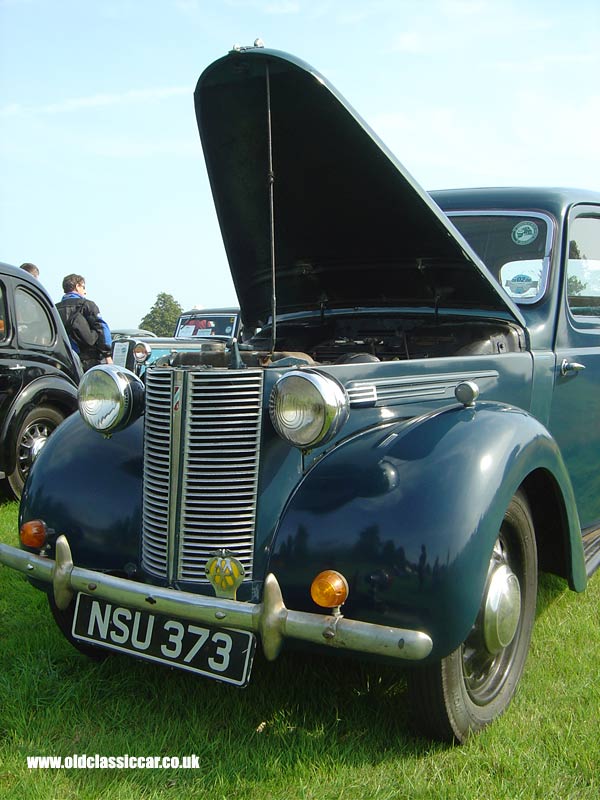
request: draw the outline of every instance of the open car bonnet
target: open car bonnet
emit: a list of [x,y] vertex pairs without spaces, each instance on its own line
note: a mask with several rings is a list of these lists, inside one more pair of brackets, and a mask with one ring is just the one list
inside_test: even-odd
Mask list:
[[266,323],[275,301],[277,314],[317,309],[403,307],[472,310],[524,323],[520,312],[438,207],[335,89],[309,65],[285,53],[261,48],[237,49],[210,65],[200,77],[195,93],[196,115],[219,222],[245,324],[250,327]]

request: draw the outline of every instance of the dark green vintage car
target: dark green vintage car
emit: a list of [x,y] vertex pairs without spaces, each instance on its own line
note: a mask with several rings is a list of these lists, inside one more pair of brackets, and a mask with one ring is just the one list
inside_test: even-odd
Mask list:
[[576,190],[484,189],[425,193],[323,76],[295,57],[261,48],[241,48],[214,63],[200,76],[194,100],[211,186],[246,330],[259,331],[247,341],[211,341],[148,365],[143,381],[121,366],[98,366],[85,374],[79,392],[80,412],[61,425],[32,468],[20,508],[22,549],[0,545],[0,561],[27,574],[32,583],[48,592],[51,610],[63,633],[84,653],[108,648],[242,686],[249,681],[255,642],[274,660],[284,644],[375,658],[406,668],[415,723],[431,736],[461,741],[493,720],[508,707],[524,668],[535,616],[538,569],[555,573],[579,592],[600,561],[600,194]]

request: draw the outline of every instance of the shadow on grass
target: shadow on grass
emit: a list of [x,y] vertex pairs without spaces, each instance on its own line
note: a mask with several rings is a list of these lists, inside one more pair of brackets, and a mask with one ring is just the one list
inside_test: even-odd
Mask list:
[[[16,764],[24,763],[26,755],[97,753],[101,755],[197,755],[201,763],[203,786],[219,789],[225,776],[234,776],[240,791],[296,779],[308,779],[312,773],[337,780],[340,768],[358,769],[394,763],[399,757],[412,761],[446,750],[446,746],[413,737],[410,730],[407,696],[403,673],[399,668],[330,655],[323,656],[285,649],[275,662],[267,662],[259,649],[255,657],[251,682],[245,690],[115,653],[101,662],[93,662],[73,649],[56,628],[43,594],[27,584],[23,577],[6,570],[1,573],[0,606],[4,607],[0,628],[5,644],[0,653],[0,750]],[[178,785],[193,783],[194,773],[177,775]],[[136,776],[134,780],[153,784],[160,776]]]
[[[447,749],[445,745],[432,743],[411,735],[405,681],[400,669],[345,658],[316,656],[305,652],[286,651],[274,662],[267,662],[260,651],[255,656],[252,679],[246,689],[239,689],[214,681],[112,653],[104,662],[90,662],[61,639],[39,677],[39,683],[21,699],[37,717],[48,715],[48,724],[70,740],[57,749],[65,752],[197,754],[203,766],[203,779],[209,784],[241,770],[261,781],[280,779],[282,772],[296,773],[302,760],[302,769],[329,770],[344,765],[355,768],[384,763],[401,755],[416,757]],[[77,731],[74,739],[61,731]]]
[[[299,758],[319,771],[335,764],[357,767],[387,763],[398,758],[420,759],[452,748],[420,738],[411,732],[408,696],[402,668],[367,662],[330,653],[323,655],[286,648],[276,662],[267,662],[258,648],[249,686],[241,690],[208,679],[112,653],[102,662],[93,662],[76,652],[60,635],[45,604],[43,594],[23,584],[27,605],[14,604],[13,634],[34,627],[43,630],[38,639],[19,636],[18,649],[13,641],[12,656],[0,658],[2,673],[11,690],[17,718],[26,719],[33,713],[46,717],[46,734],[56,741],[55,752],[196,754],[202,759],[204,780],[219,782],[220,771],[230,774],[240,769],[253,769],[259,781],[275,779],[280,772],[295,772]],[[538,617],[568,590],[565,582],[554,576],[540,575]]]
[[197,731],[206,725],[212,739],[220,741],[219,751],[222,759],[227,753],[232,765],[245,759],[250,742],[264,751],[292,748],[288,755],[293,763],[295,747],[307,758],[314,757],[318,763],[324,758],[356,764],[377,763],[392,750],[396,756],[399,750],[423,751],[425,743],[411,736],[406,687],[403,672],[397,668],[364,663],[351,658],[327,657],[292,651],[285,652],[274,662],[267,662],[260,651],[255,656],[251,682],[244,690],[171,670],[160,670],[154,666],[120,657],[108,659],[97,667],[108,682],[137,674],[140,682],[129,688],[150,714],[146,722],[175,713],[179,721],[186,720]]
[[[447,745],[420,738],[411,731],[409,702],[403,668],[329,654],[308,653],[287,647],[275,662],[266,661],[259,647],[255,656],[251,682],[245,689],[237,689],[218,682],[114,654],[101,663],[92,663],[76,653],[61,639],[60,671],[64,680],[86,681],[91,687],[87,708],[100,729],[109,728],[122,716],[125,731],[141,731],[151,739],[169,737],[170,753],[196,752],[205,764],[214,764],[213,780],[219,781],[219,770],[258,769],[257,777],[271,778],[283,770],[294,771],[298,758],[320,770],[330,764],[358,767],[387,763],[399,757],[418,759],[452,749]],[[560,596],[569,591],[564,580],[545,574],[540,576],[537,616],[543,615]],[[166,720],[174,720],[174,725],[165,727]]]
[[549,573],[543,573],[539,574],[536,618],[541,616],[563,595],[570,590],[567,583],[564,579]]
[[10,488],[7,479],[2,479],[4,480],[0,480],[0,506],[15,500],[14,496]]

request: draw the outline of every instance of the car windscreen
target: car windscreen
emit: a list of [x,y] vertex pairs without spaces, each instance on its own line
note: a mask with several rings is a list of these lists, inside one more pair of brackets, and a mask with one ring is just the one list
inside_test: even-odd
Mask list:
[[510,297],[518,304],[531,304],[537,302],[544,295],[547,285],[552,239],[552,220],[543,214],[527,212],[495,212],[456,212],[449,214],[450,219]]
[[229,336],[234,335],[235,331],[236,316],[229,314],[200,314],[198,315],[192,315],[182,316],[179,321],[175,335],[177,338],[200,337],[215,335]]

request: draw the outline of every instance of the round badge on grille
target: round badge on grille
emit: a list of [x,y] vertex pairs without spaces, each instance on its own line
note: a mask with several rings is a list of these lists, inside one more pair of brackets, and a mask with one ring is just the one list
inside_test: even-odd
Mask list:
[[243,566],[239,560],[229,553],[225,552],[221,552],[216,554],[208,560],[205,570],[207,578],[213,587],[217,597],[222,597],[235,600],[237,591],[245,576],[245,571]]

